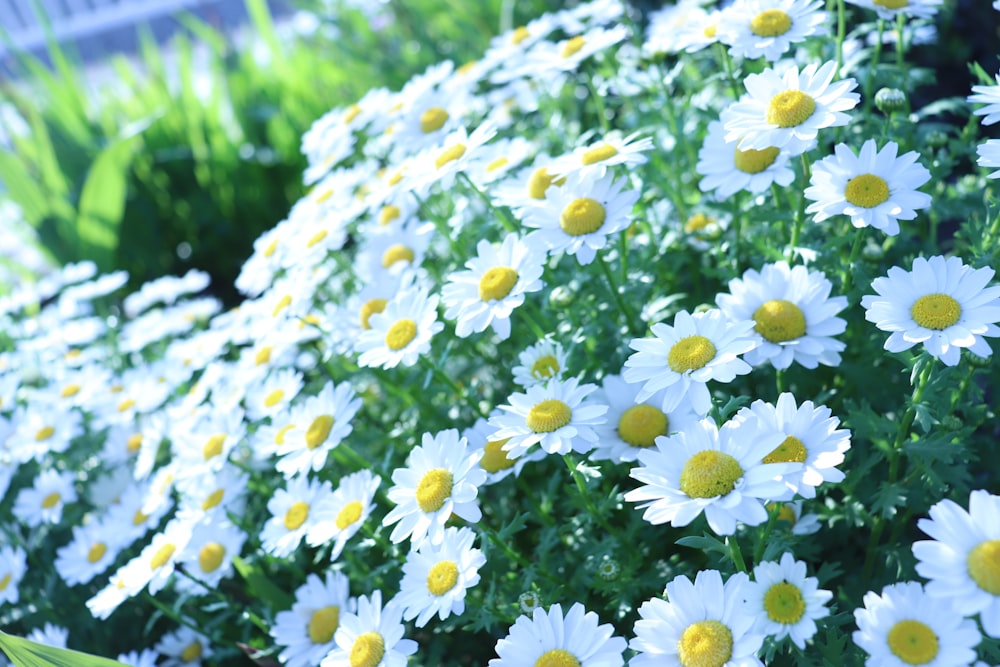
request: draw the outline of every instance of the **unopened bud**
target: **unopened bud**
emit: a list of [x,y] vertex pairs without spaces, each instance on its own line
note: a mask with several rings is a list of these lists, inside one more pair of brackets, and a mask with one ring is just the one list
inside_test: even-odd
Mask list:
[[885,114],[890,114],[906,110],[908,105],[907,95],[901,90],[893,88],[882,88],[876,92],[874,100],[877,108]]

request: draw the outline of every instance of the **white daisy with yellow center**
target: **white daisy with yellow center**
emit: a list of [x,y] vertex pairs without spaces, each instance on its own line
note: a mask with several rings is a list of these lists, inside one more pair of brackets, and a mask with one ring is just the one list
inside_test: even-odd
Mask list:
[[888,21],[895,21],[898,16],[927,19],[933,18],[943,3],[943,0],[848,0],[850,3],[876,12],[879,18]]
[[415,641],[403,637],[405,630],[401,620],[402,608],[395,599],[389,600],[383,608],[381,590],[374,590],[370,597],[362,595],[357,599],[357,612],[342,613],[334,637],[335,648],[319,663],[319,667],[406,667],[407,657],[415,653],[418,647]]
[[48,454],[65,452],[73,439],[84,433],[82,414],[78,410],[68,405],[48,404],[37,401],[26,407],[17,407],[12,420],[15,429],[0,447],[12,456],[13,460],[22,463],[32,459],[40,463],[47,458]]
[[284,436],[284,445],[278,448],[279,459],[274,468],[287,478],[297,475],[320,471],[326,464],[329,453],[354,431],[352,421],[362,403],[348,380],[337,385],[328,381],[317,395],[306,398],[300,410],[296,409],[293,427]]
[[342,477],[334,493],[315,507],[317,525],[307,538],[308,543],[315,546],[334,541],[330,556],[331,562],[337,560],[348,540],[360,530],[373,508],[373,499],[382,479],[366,469]]
[[832,593],[818,588],[818,578],[807,576],[806,563],[796,560],[791,552],[785,552],[779,562],[765,561],[757,564],[753,571],[753,582],[746,591],[750,611],[758,618],[756,630],[772,637],[778,641],[788,636],[799,649],[805,649],[806,642],[814,636],[817,630],[816,620],[828,616],[830,611],[825,605],[832,597]]
[[665,586],[665,599],[653,598],[643,603],[638,610],[640,618],[634,625],[635,637],[628,646],[639,653],[629,661],[630,667],[660,667],[664,665],[678,665],[682,667],[721,667],[725,666],[762,667],[763,663],[755,656],[763,644],[764,634],[754,629],[756,617],[745,602],[750,583],[746,573],[736,573],[723,583],[722,574],[716,570],[702,570],[697,573],[693,582],[685,575],[677,576]]
[[727,141],[721,121],[711,121],[704,142],[700,150],[696,171],[704,177],[699,183],[699,189],[703,192],[714,191],[717,197],[725,199],[742,190],[757,194],[763,192],[775,184],[785,187],[791,184],[795,177],[794,171],[789,167],[789,155],[772,146],[760,150],[750,149],[742,150],[737,147],[737,140]]
[[781,59],[791,46],[823,32],[827,16],[819,0],[739,0],[721,12],[717,30],[718,41],[729,46],[730,56],[749,59],[762,57],[772,63]]
[[726,140],[738,142],[737,147],[743,150],[749,149],[762,150],[775,147],[792,155],[798,155],[814,146],[820,129],[846,125],[851,118],[845,112],[855,107],[861,98],[852,92],[858,83],[852,78],[833,82],[837,66],[835,62],[829,61],[821,65],[814,63],[806,66],[800,71],[796,65],[779,72],[769,68],[758,74],[748,74],[745,83],[748,93],[721,112],[721,119],[726,131]]
[[7,603],[15,606],[20,600],[19,584],[27,569],[27,553],[20,547],[0,546],[0,604]]
[[567,354],[561,343],[548,336],[520,352],[518,356],[518,364],[513,369],[513,379],[515,383],[525,388],[555,380],[560,380],[567,369]]
[[244,401],[246,406],[248,419],[255,421],[274,417],[288,410],[291,403],[301,390],[304,384],[302,373],[290,368],[284,368],[275,371],[259,381],[254,383],[248,388]]
[[614,635],[615,629],[611,624],[601,624],[597,613],[586,610],[582,603],[576,602],[564,614],[562,604],[554,604],[547,610],[540,607],[534,609],[530,617],[523,615],[518,617],[506,636],[497,642],[496,649],[498,657],[490,660],[487,667],[585,667],[591,665],[606,667],[620,667],[625,664],[622,655],[627,647],[626,639]]
[[94,521],[83,525],[73,526],[73,536],[71,541],[57,550],[54,565],[60,577],[70,586],[89,583],[95,576],[102,573],[110,567],[127,543],[122,532],[116,526],[105,521]]
[[[530,450],[521,456],[511,456],[509,452],[503,451],[503,446],[507,444],[507,439],[498,439],[494,436],[496,429],[488,424],[486,419],[478,418],[472,427],[463,432],[463,436],[468,439],[471,451],[482,454],[478,464],[487,474],[483,486],[494,484],[511,475],[519,476],[526,464],[544,459],[547,453],[539,448]],[[489,416],[494,417],[502,413],[496,408]]]
[[398,225],[381,226],[374,222],[360,228],[363,238],[363,249],[358,253],[355,263],[357,275],[368,284],[385,281],[389,275],[399,277],[402,273],[419,269],[424,260],[429,246],[435,235],[434,227],[432,223],[422,221],[417,218],[412,218]]
[[668,523],[675,527],[686,526],[703,512],[711,529],[718,535],[734,534],[738,522],[752,526],[765,522],[769,518],[763,502],[785,497],[786,489],[779,477],[801,467],[802,463],[764,463],[762,459],[781,445],[783,438],[780,434],[764,431],[755,422],[731,420],[720,429],[708,418],[685,431],[657,440],[656,447],[640,452],[638,456],[639,466],[631,469],[630,476],[645,485],[625,493],[625,501],[639,503],[636,509],[644,509],[643,518],[653,525]]
[[983,490],[973,490],[969,498],[968,511],[950,499],[942,500],[929,509],[929,519],[920,519],[917,526],[932,539],[914,542],[912,549],[917,561],[916,570],[919,575],[929,580],[925,590],[935,606],[944,603],[951,604],[957,613],[967,617],[977,614],[987,635],[1000,639],[1000,529],[995,518],[1000,515],[1000,497]]
[[195,515],[204,514],[216,514],[218,518],[224,518],[229,512],[240,516],[244,508],[248,482],[250,476],[233,463],[228,463],[217,472],[207,472],[203,474],[178,480],[177,486],[181,500],[182,511]]
[[885,587],[880,595],[872,591],[865,594],[862,608],[855,609],[854,615],[858,630],[853,633],[853,642],[868,654],[867,665],[968,665],[976,659],[975,646],[983,639],[974,622],[950,611],[925,592],[919,582],[900,582]]
[[388,498],[397,505],[383,518],[384,526],[395,524],[389,539],[395,544],[409,537],[413,548],[418,548],[426,541],[433,545],[439,545],[444,538],[445,523],[454,515],[471,523],[477,523],[482,516],[478,499],[478,489],[487,475],[478,465],[480,454],[469,450],[467,440],[459,435],[457,429],[449,429],[435,434],[423,433],[421,445],[413,448],[408,456],[406,468],[396,468],[392,474],[393,487],[388,490]]
[[18,494],[12,509],[13,515],[24,525],[33,528],[46,524],[58,524],[61,520],[64,507],[76,502],[78,498],[74,485],[74,474],[68,471],[60,472],[50,469],[40,471],[31,487],[23,488]]
[[[182,626],[178,630],[163,635],[155,646],[156,651],[167,660],[163,664],[178,667],[193,667],[212,663],[208,660],[203,664],[202,659],[209,659],[214,655],[209,638],[187,626]],[[194,623],[190,619],[186,619],[190,623]]]
[[276,490],[266,505],[271,517],[265,523],[260,536],[262,547],[266,552],[278,557],[285,557],[292,553],[303,539],[318,525],[315,510],[332,492],[330,481],[311,480],[304,476],[298,476],[289,479],[285,488]]
[[442,544],[434,546],[427,543],[409,553],[403,566],[403,577],[400,583],[400,592],[394,599],[404,607],[403,620],[415,620],[416,627],[422,627],[436,615],[440,621],[453,614],[458,615],[464,613],[466,590],[478,584],[480,579],[478,571],[487,561],[481,551],[473,547],[476,534],[468,527],[456,528],[446,528]]
[[176,583],[179,590],[196,595],[202,595],[208,592],[203,584],[213,587],[218,585],[221,580],[231,575],[233,571],[233,559],[239,557],[247,537],[246,533],[234,525],[222,514],[213,514],[205,517],[194,526],[190,540],[179,562],[185,570],[199,580],[197,582],[187,577],[179,577]]
[[593,138],[588,144],[577,148],[571,153],[556,160],[551,169],[551,173],[563,176],[579,171],[594,172],[598,175],[603,175],[611,166],[634,167],[647,163],[648,157],[644,154],[654,148],[651,137],[643,137],[639,131],[626,136],[618,132],[612,132],[602,136]]
[[443,329],[444,325],[437,320],[438,295],[430,295],[426,287],[418,286],[401,292],[387,302],[383,311],[372,315],[369,319],[370,328],[359,335],[355,349],[359,355],[358,362],[359,366],[393,368],[398,365],[413,366],[421,355],[429,352],[432,337]]
[[717,26],[721,12],[705,10],[700,0],[681,0],[674,5],[665,5],[650,14],[646,40],[643,45],[643,52],[652,55],[664,53],[678,53],[683,51],[693,53],[703,49],[717,41]]
[[881,330],[892,332],[884,346],[889,352],[900,352],[922,343],[927,352],[949,366],[958,365],[962,348],[979,357],[989,357],[993,350],[983,337],[999,337],[1000,329],[995,325],[1000,319],[1000,286],[986,286],[994,275],[994,269],[987,267],[976,269],[966,265],[957,257],[934,256],[928,259],[917,256],[909,272],[899,267],[890,268],[887,276],[876,278],[871,285],[878,295],[865,295],[860,304],[866,309],[865,318]]
[[337,647],[333,639],[340,624],[341,617],[355,611],[357,601],[349,596],[349,581],[342,572],[327,570],[323,578],[313,573],[308,574],[306,582],[294,592],[295,601],[290,609],[278,612],[270,629],[271,636],[281,649],[279,659],[285,667],[315,667],[328,653]]
[[521,169],[490,187],[490,195],[495,205],[509,207],[521,217],[526,210],[542,205],[546,200],[566,184],[566,177],[554,173],[554,160],[544,153],[537,156],[531,165]]
[[804,196],[813,201],[806,209],[806,213],[814,213],[814,222],[820,222],[836,215],[848,215],[854,228],[873,227],[893,236],[899,233],[899,220],[913,220],[919,209],[929,208],[932,197],[916,189],[930,180],[930,172],[916,161],[919,156],[914,150],[897,157],[898,145],[890,141],[879,152],[875,139],[869,139],[863,145],[857,157],[846,144],[837,144],[834,155],[825,158],[814,164],[811,171],[810,186],[805,189]]
[[490,418],[489,424],[497,429],[491,438],[497,440],[507,439],[502,448],[510,458],[520,457],[537,443],[544,452],[551,454],[566,454],[573,450],[584,454],[593,448],[598,438],[595,428],[606,420],[607,405],[586,399],[597,388],[596,384],[580,384],[578,377],[564,381],[551,380],[547,383],[528,387],[526,393],[515,392],[508,398],[509,403],[498,407],[503,412]]
[[482,147],[474,161],[470,164],[468,172],[470,179],[478,186],[485,189],[492,183],[505,179],[512,171],[518,169],[533,156],[536,150],[534,143],[523,137],[515,137],[498,139]]
[[171,581],[177,564],[184,555],[192,534],[194,523],[190,519],[175,517],[169,520],[161,532],[155,534],[149,544],[134,558],[122,568],[127,574],[125,588],[137,592],[147,585],[150,595],[155,595]]
[[479,150],[496,136],[497,128],[491,121],[485,121],[470,132],[464,126],[460,126],[433,146],[418,153],[407,161],[410,166],[401,185],[410,189],[422,198],[427,196],[435,186],[443,191],[449,190],[455,182],[458,174],[467,172],[480,157]]

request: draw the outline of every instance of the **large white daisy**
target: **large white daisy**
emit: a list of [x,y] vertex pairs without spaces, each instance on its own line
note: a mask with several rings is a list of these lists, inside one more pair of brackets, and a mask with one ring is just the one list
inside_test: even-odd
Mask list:
[[717,37],[720,42],[729,46],[731,56],[750,59],[762,57],[771,62],[779,60],[793,45],[821,32],[827,17],[820,0],[738,0],[721,12],[717,28]]
[[755,194],[763,192],[775,183],[783,187],[791,184],[795,177],[794,171],[789,167],[789,155],[774,147],[740,150],[735,139],[727,141],[722,123],[718,121],[711,121],[705,139],[700,151],[696,171],[705,177],[699,182],[699,189],[704,192],[715,191],[717,196],[724,199],[741,190],[746,190]]
[[402,292],[386,304],[383,312],[372,314],[368,321],[371,328],[361,332],[355,348],[359,354],[358,365],[363,366],[393,368],[398,365],[410,366],[415,364],[421,355],[429,351],[432,337],[443,329],[443,323],[437,321],[438,296],[429,294],[425,287],[416,287]]
[[489,667],[520,667],[526,665],[570,665],[582,667],[619,667],[625,664],[622,655],[627,646],[625,638],[613,636],[614,628],[611,624],[600,624],[596,613],[586,611],[583,605],[578,602],[572,605],[564,615],[561,604],[553,604],[548,611],[541,608],[534,609],[532,617],[520,616],[510,628],[507,636],[497,641],[496,650],[498,657],[489,661]]
[[415,620],[416,627],[423,627],[436,614],[441,621],[453,613],[459,615],[464,612],[466,590],[478,584],[480,578],[478,571],[487,561],[481,551],[473,547],[475,533],[467,527],[446,529],[441,545],[436,546],[425,543],[420,548],[409,553],[403,567],[403,577],[400,583],[400,592],[394,599],[404,607],[404,620]]
[[405,628],[401,622],[402,608],[394,600],[390,600],[383,608],[381,590],[375,590],[370,597],[362,596],[357,599],[357,612],[342,614],[334,636],[335,648],[319,663],[320,667],[405,667],[409,656],[417,651],[417,643],[403,637]]

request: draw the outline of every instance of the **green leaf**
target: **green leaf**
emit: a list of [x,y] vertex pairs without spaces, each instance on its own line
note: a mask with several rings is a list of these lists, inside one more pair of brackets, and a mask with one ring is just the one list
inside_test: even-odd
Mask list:
[[37,226],[51,211],[49,203],[42,190],[24,163],[17,155],[5,150],[0,152],[0,180],[7,191],[7,195],[20,206],[25,217],[32,225]]
[[77,222],[77,232],[81,255],[89,256],[105,270],[109,269],[118,246],[119,230],[126,203],[128,175],[134,144],[131,138],[110,145],[99,154],[91,167],[83,186],[79,202],[79,214]]
[[252,596],[260,598],[270,603],[273,609],[287,609],[291,607],[294,601],[292,596],[273,583],[270,579],[258,566],[252,565],[238,557],[233,557],[233,564],[236,570],[249,586],[249,591]]
[[9,635],[0,631],[0,648],[11,660],[16,667],[112,667],[116,666],[123,667],[123,663],[113,660],[76,651],[52,647],[25,639]]
[[677,545],[697,549],[706,552],[714,551],[728,556],[730,552],[729,547],[717,538],[713,537],[706,533],[701,536],[688,536],[680,538],[675,542]]

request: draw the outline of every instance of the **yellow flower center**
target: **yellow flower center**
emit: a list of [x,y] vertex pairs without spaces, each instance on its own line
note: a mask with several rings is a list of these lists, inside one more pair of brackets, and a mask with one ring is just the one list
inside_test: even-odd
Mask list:
[[936,293],[919,297],[911,308],[910,312],[913,319],[919,326],[934,330],[943,330],[957,323],[961,317],[962,309],[959,303],[951,296],[940,293]]
[[553,355],[544,355],[536,360],[533,364],[531,370],[531,375],[537,379],[549,379],[557,375],[560,370],[560,366],[557,358]]
[[713,343],[706,337],[699,335],[691,335],[683,338],[673,345],[668,353],[668,365],[674,372],[682,374],[688,371],[700,369],[715,358],[717,351]]
[[881,177],[868,173],[859,175],[849,180],[845,188],[845,199],[853,205],[865,208],[874,208],[888,200],[890,193],[887,182]]
[[433,107],[423,112],[420,117],[420,129],[424,134],[428,134],[440,130],[448,120],[450,116],[446,110],[440,107]]
[[291,429],[295,428],[295,424],[288,424],[280,429],[275,435],[274,441],[276,445],[285,445],[285,437]]
[[196,661],[202,656],[203,650],[201,642],[196,640],[184,648],[180,655],[182,662],[186,663]]
[[486,172],[490,173],[505,166],[509,163],[509,159],[504,156],[495,159],[488,163],[486,167]]
[[806,608],[806,604],[798,587],[785,580],[770,587],[764,597],[764,606],[770,620],[780,624],[792,625],[798,622],[804,615]]
[[333,415],[320,415],[314,419],[308,428],[305,437],[308,449],[314,449],[325,443],[335,422]]
[[661,410],[651,405],[645,404],[640,404],[631,407],[624,411],[618,422],[618,433],[622,440],[635,447],[649,447],[655,444],[655,437],[667,435],[669,421],[666,414]]
[[722,667],[732,655],[733,639],[730,629],[721,622],[714,620],[706,620],[691,624],[684,630],[678,643],[678,659],[683,667]]
[[684,228],[685,232],[690,234],[701,230],[716,222],[716,219],[703,213],[696,213],[688,218]]
[[150,568],[155,571],[168,563],[175,552],[177,546],[173,544],[165,544],[157,550],[157,551],[150,560]]
[[806,322],[802,310],[796,305],[786,300],[778,299],[765,302],[753,313],[753,318],[756,323],[754,329],[770,342],[779,343],[797,339],[804,335],[806,331]]
[[403,244],[394,244],[386,249],[382,257],[382,264],[383,268],[388,268],[398,262],[403,261],[411,264],[415,258],[415,252],[410,248]]
[[400,217],[401,211],[399,207],[391,204],[390,205],[386,205],[380,210],[378,221],[380,226],[385,226]]
[[[786,522],[792,525],[794,525],[797,521],[794,510],[790,504],[781,504],[778,510],[776,520]],[[765,505],[769,512],[773,509],[776,503],[769,503]]]
[[514,30],[511,35],[511,44],[518,45],[530,36],[529,30],[524,26],[520,26]]
[[278,404],[284,397],[284,391],[281,389],[277,389],[272,391],[265,397],[264,401],[264,405],[269,408],[271,408]]
[[714,39],[717,34],[717,24],[708,24],[703,30],[703,36],[708,39]]
[[743,471],[738,462],[731,456],[717,450],[703,450],[693,455],[685,464],[680,477],[680,489],[691,498],[711,498],[728,494],[735,488],[735,484],[743,476]]
[[49,494],[42,500],[41,507],[45,509],[50,509],[54,507],[61,501],[61,496],[58,492],[54,492]]
[[515,285],[519,277],[519,273],[510,267],[502,266],[491,268],[484,273],[480,280],[479,287],[479,296],[482,301],[502,300],[508,295]]
[[328,234],[327,230],[321,229],[315,234],[307,241],[307,247],[311,248],[318,244],[324,240]]
[[203,457],[205,461],[207,461],[221,454],[223,449],[223,445],[228,435],[220,433],[211,436],[203,447]]
[[782,463],[795,462],[802,463],[806,461],[807,457],[807,451],[803,443],[797,438],[793,436],[787,436],[773,451],[763,458],[763,463]]
[[340,611],[338,606],[332,605],[318,609],[312,613],[308,626],[308,635],[311,641],[315,644],[325,644],[331,641],[339,624],[339,615]]
[[889,9],[895,10],[909,6],[909,0],[873,0],[873,4]]
[[922,622],[913,620],[903,620],[896,623],[888,632],[887,641],[891,652],[903,662],[912,665],[922,665],[932,662],[939,652],[939,642],[938,638],[932,629]]
[[149,515],[146,514],[140,510],[137,510],[133,516],[132,522],[133,526],[138,526],[144,523],[149,519]]
[[263,251],[264,258],[269,258],[274,255],[277,249],[280,241],[276,238],[274,238]]
[[291,304],[292,300],[292,296],[286,294],[278,301],[275,307],[272,312],[272,318],[276,318],[281,312]]
[[310,510],[310,504],[299,501],[292,504],[285,514],[284,521],[284,525],[288,531],[296,530],[302,526],[308,518]]
[[430,593],[435,596],[441,596],[454,588],[458,579],[458,569],[456,563],[452,561],[442,561],[435,564],[429,571],[427,578],[427,586]]
[[220,488],[209,494],[203,502],[201,506],[204,511],[208,511],[219,505],[223,499],[225,494],[225,489]]
[[75,396],[81,390],[81,386],[78,384],[69,384],[64,387],[60,393],[61,398],[69,398]]
[[759,150],[755,149],[740,150],[739,148],[735,149],[734,162],[737,169],[745,173],[752,174],[761,173],[771,166],[775,161],[780,151],[777,147],[770,147]]
[[55,432],[54,427],[50,426],[44,426],[35,433],[35,441],[40,442],[47,440],[53,436]]
[[356,118],[362,111],[361,106],[354,104],[349,107],[344,116],[343,120],[344,124],[348,124]]
[[589,165],[601,162],[617,155],[619,151],[612,145],[606,142],[604,142],[586,150],[582,156],[582,165]]
[[382,298],[373,298],[364,303],[360,310],[360,319],[361,327],[366,330],[371,328],[369,320],[372,315],[383,312],[387,304],[387,300]]
[[399,170],[394,173],[388,180],[388,185],[392,186],[396,185],[402,181],[404,175],[403,170]]
[[572,410],[566,403],[557,399],[546,399],[534,405],[530,410],[526,418],[527,425],[534,433],[547,433],[556,431],[570,423],[572,416]]
[[199,566],[203,572],[208,573],[213,572],[219,568],[226,554],[226,550],[224,546],[217,542],[209,542],[200,549],[198,558]]
[[489,473],[494,473],[508,469],[515,464],[515,460],[508,457],[506,452],[501,448],[509,441],[509,438],[495,441],[488,441],[484,447],[484,454],[480,462],[480,466]]
[[126,448],[129,453],[134,453],[138,451],[141,447],[143,440],[143,436],[139,433],[132,434],[127,440]]
[[599,202],[590,198],[578,198],[568,204],[561,213],[560,220],[560,227],[567,234],[571,236],[579,236],[596,232],[602,227],[606,219],[606,208]]
[[347,503],[339,512],[335,520],[335,524],[338,529],[343,530],[358,521],[361,516],[363,508],[360,501],[355,500]]
[[585,39],[581,36],[576,36],[564,42],[560,54],[562,58],[569,58],[581,50],[585,44]]
[[87,558],[88,562],[92,564],[96,563],[102,559],[107,551],[107,545],[103,542],[98,542],[93,544],[88,551]]
[[447,164],[462,157],[466,151],[466,145],[463,143],[457,143],[441,151],[435,161],[436,168],[440,169]]
[[809,95],[799,90],[787,90],[776,94],[771,100],[766,115],[766,119],[768,123],[784,128],[794,127],[800,125],[813,115],[816,108],[815,100]]
[[357,637],[351,649],[349,660],[350,667],[376,667],[382,660],[385,649],[383,636],[377,632],[366,632]]
[[970,551],[967,560],[967,568],[970,576],[981,589],[993,595],[1000,595],[1000,540],[986,540],[979,544]]
[[13,574],[9,573],[0,578],[0,593],[6,590],[12,580],[12,575]]
[[434,468],[425,473],[418,484],[415,495],[418,505],[423,512],[430,513],[440,510],[451,495],[453,487],[453,476],[451,472],[442,468]]
[[265,346],[256,352],[255,357],[255,365],[260,366],[269,363],[272,350],[272,346]]
[[540,200],[545,199],[548,188],[552,185],[560,186],[565,182],[565,178],[557,178],[549,174],[545,166],[535,170],[529,178],[527,186],[528,192],[530,197]]
[[789,31],[792,25],[792,20],[788,14],[778,9],[768,9],[758,14],[752,19],[750,24],[751,32],[756,35],[762,37],[776,37],[784,34]]
[[393,351],[397,351],[406,347],[416,337],[417,331],[416,323],[410,319],[404,318],[393,324],[386,333],[385,340],[386,346]]
[[580,667],[581,663],[573,654],[563,649],[551,649],[542,654],[535,662],[533,667]]

